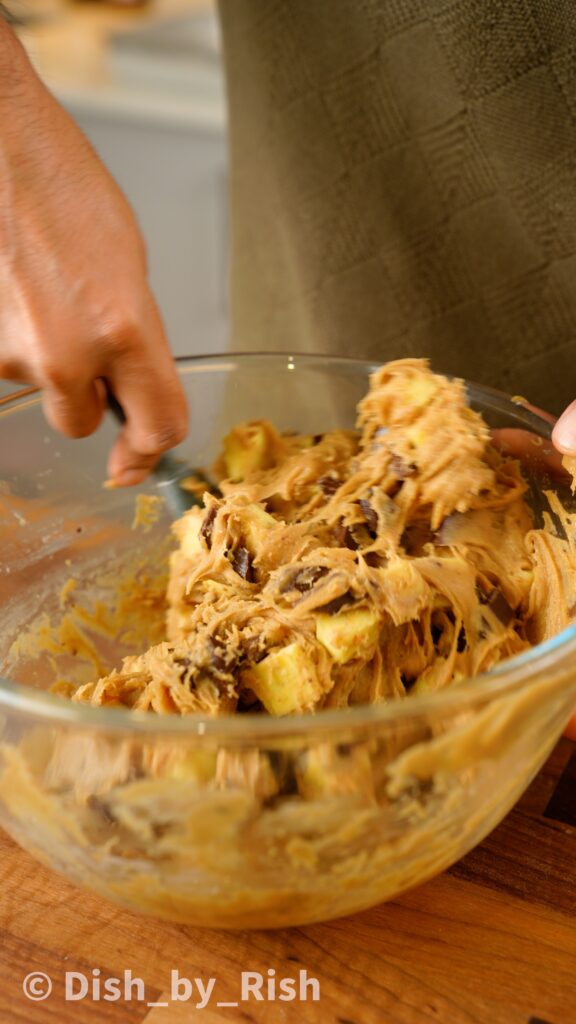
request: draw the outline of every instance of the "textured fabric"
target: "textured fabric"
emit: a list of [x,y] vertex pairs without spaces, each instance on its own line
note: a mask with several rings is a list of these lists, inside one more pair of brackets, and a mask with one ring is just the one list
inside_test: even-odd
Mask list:
[[318,351],[381,358],[428,354],[436,369],[457,373],[526,396],[556,412],[576,396],[576,0],[220,0],[230,99],[233,346],[244,349]]

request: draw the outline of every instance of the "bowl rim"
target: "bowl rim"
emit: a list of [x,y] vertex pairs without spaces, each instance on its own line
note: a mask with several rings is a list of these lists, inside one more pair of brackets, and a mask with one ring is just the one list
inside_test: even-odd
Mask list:
[[[533,683],[542,683],[542,675],[576,656],[576,626],[575,622],[549,640],[500,663],[491,670],[446,689],[426,694],[411,694],[408,700],[392,700],[388,703],[327,710],[278,718],[256,714],[226,715],[216,718],[195,714],[183,716],[163,716],[121,708],[106,708],[74,703],[58,696],[13,682],[0,675],[0,710],[9,709],[23,716],[33,716],[54,725],[73,726],[116,734],[194,737],[249,740],[266,739],[366,730],[443,714],[456,714],[527,689]],[[299,368],[343,368],[366,375],[383,365],[383,361],[294,352],[261,352],[251,351],[175,357],[179,373],[235,370],[237,361],[245,365],[267,364],[288,370]],[[494,388],[463,380],[471,397],[482,398],[501,411],[515,416],[524,428],[532,427],[550,439],[550,422],[517,400]],[[13,412],[40,401],[40,389],[26,386],[0,398],[0,412]]]

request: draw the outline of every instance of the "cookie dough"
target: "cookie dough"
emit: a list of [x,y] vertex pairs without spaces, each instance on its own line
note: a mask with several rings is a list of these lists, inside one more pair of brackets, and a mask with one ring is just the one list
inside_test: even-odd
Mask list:
[[179,547],[171,556],[166,639],[99,680],[77,688],[72,700],[171,714],[199,713],[214,716],[247,711],[282,715],[391,700],[452,685],[482,672],[561,631],[576,615],[576,552],[568,537],[558,535],[549,518],[542,529],[535,528],[519,463],[492,446],[489,426],[467,405],[465,384],[434,374],[424,360],[409,359],[387,364],[372,376],[369,392],[359,404],[356,431],[335,430],[319,436],[281,435],[265,420],[241,424],[225,439],[216,471],[217,488],[173,526]]

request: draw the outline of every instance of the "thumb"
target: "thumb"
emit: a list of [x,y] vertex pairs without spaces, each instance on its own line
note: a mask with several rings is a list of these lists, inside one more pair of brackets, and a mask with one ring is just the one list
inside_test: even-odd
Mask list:
[[576,401],[573,401],[563,413],[556,423],[552,433],[552,440],[556,448],[564,454],[571,455],[576,455]]

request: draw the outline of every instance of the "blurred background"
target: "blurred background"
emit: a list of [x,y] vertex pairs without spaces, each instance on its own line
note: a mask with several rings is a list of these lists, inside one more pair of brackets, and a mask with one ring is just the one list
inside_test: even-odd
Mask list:
[[82,128],[127,195],[136,212],[148,246],[152,285],[163,315],[172,349],[176,355],[222,351],[227,348],[228,300],[227,160],[224,86],[216,12],[211,0],[107,0],[8,0],[17,31],[42,79]]

